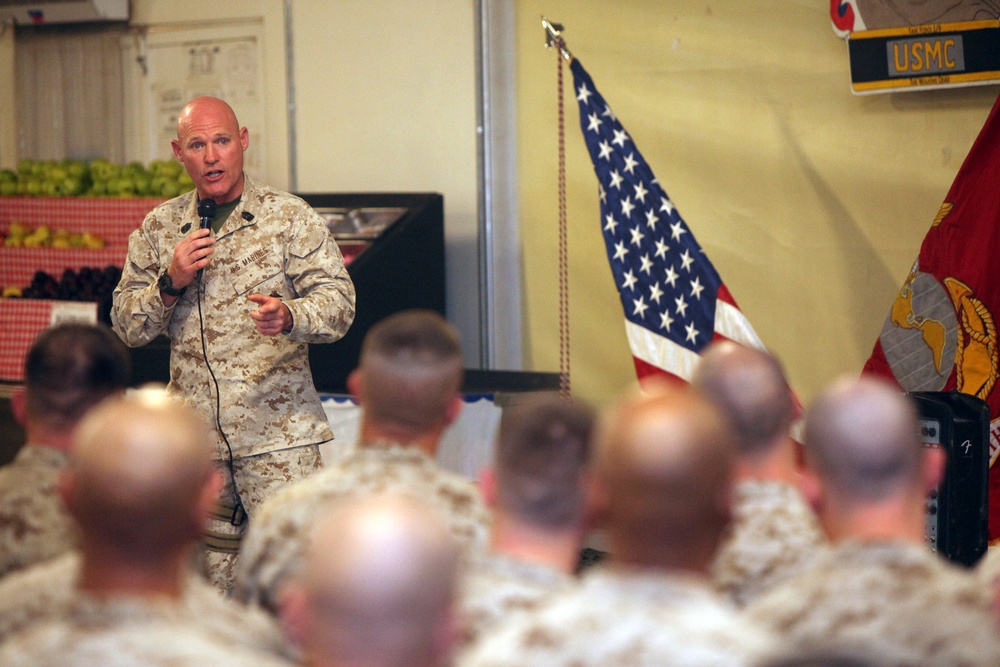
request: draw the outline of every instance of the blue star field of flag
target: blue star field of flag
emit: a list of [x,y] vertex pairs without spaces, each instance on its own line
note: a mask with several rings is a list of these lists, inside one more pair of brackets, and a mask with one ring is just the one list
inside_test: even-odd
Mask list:
[[603,234],[610,263],[626,319],[697,353],[713,340],[717,297],[722,281],[628,134],[598,91],[579,61],[575,58],[571,64],[575,91],[580,110],[581,128],[599,181]]

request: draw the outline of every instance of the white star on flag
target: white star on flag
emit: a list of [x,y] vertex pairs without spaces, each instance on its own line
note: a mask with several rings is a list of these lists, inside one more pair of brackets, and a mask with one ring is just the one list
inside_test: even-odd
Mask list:
[[624,170],[626,173],[633,174],[634,170],[638,163],[634,158],[634,153],[630,153],[629,155],[625,157],[625,165]]
[[604,159],[609,160],[614,150],[611,146],[607,141],[602,141],[600,144],[600,153],[599,157]]
[[651,229],[655,229],[657,221],[659,223],[659,218],[652,209],[646,210],[647,227]]
[[690,251],[686,248],[684,252],[681,256],[681,263],[682,269],[687,270],[689,273],[691,270],[691,266],[694,260],[690,255]]
[[624,278],[623,289],[629,289],[634,291],[634,286],[638,280],[633,273],[631,269],[624,274]]
[[686,310],[688,306],[683,296],[683,295],[675,299],[676,308],[675,312],[681,317],[686,317]]
[[654,301],[659,306],[660,300],[664,293],[658,283],[653,283],[650,287],[650,301]]
[[642,246],[642,241],[645,237],[638,226],[631,228],[630,232],[632,237],[632,244],[638,246]]
[[705,289],[700,284],[699,278],[696,277],[691,283],[691,296],[695,297],[696,299],[700,300],[701,296],[701,292]]
[[681,235],[686,232],[679,220],[678,222],[670,225],[672,238],[677,241],[680,241]]
[[632,210],[634,210],[635,206],[631,201],[630,197],[625,198],[621,203],[622,211],[622,215],[628,218],[630,215]]
[[587,129],[595,132],[599,132],[599,126],[604,123],[598,117],[596,113],[594,113],[589,116],[590,125]]
[[645,203],[645,195],[649,192],[643,185],[641,181],[634,186],[636,200],[640,202]]
[[614,218],[612,214],[608,213],[605,218],[606,220],[606,224],[603,229],[610,232],[614,235],[615,229],[618,225]]
[[677,286],[676,285],[676,281],[679,276],[671,264],[668,268],[666,272],[666,282],[673,287]]

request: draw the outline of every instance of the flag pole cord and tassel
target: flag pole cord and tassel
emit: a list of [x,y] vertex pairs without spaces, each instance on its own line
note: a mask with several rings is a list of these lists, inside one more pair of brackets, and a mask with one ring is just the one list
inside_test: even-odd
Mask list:
[[560,395],[565,399],[571,398],[570,371],[570,331],[568,269],[568,224],[567,220],[564,107],[563,59],[570,61],[572,57],[561,36],[563,25],[552,23],[542,16],[542,24],[546,34],[546,46],[558,48],[562,57],[557,60],[558,136],[558,226],[559,240],[558,244],[559,268],[559,327],[560,349]]

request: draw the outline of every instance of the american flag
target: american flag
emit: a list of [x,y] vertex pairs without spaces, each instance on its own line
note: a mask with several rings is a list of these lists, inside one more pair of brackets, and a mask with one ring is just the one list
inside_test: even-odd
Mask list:
[[762,350],[764,346],[631,139],[577,58],[571,64],[583,133],[600,185],[601,221],[608,257],[624,311],[626,331],[639,378],[667,374],[688,382],[698,362],[700,351],[714,341],[728,339]]

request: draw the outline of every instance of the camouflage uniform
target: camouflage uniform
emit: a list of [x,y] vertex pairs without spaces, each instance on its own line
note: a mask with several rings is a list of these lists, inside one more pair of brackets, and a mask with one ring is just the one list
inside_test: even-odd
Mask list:
[[970,573],[946,562],[922,544],[903,542],[861,542],[850,540],[829,549],[809,567],[760,597],[747,607],[746,614],[782,635],[795,648],[819,643],[869,651],[876,655],[891,656],[891,664],[903,666],[930,665],[970,666],[1000,664],[1000,649],[991,604],[992,591],[979,585]]
[[[341,254],[322,218],[298,197],[253,182],[246,176],[242,198],[217,235],[210,264],[204,269],[201,303],[208,360],[221,389],[219,418],[235,459],[332,439],[327,418],[313,384],[308,362],[308,343],[330,343],[343,336],[353,320],[355,292]],[[129,346],[144,345],[165,332],[171,340],[169,390],[183,398],[213,424],[216,420],[216,390],[203,355],[197,283],[192,283],[170,309],[164,306],[157,284],[158,276],[170,265],[175,247],[199,222],[194,190],[154,208],[129,239],[128,260],[113,299],[112,320],[114,329]],[[246,298],[253,292],[280,297],[295,320],[289,335],[266,336],[259,333],[248,314],[258,306]],[[223,460],[229,455],[225,442],[218,436],[218,450]]]
[[522,612],[488,631],[456,664],[460,667],[486,667],[508,665],[523,667],[581,667],[613,665],[646,666],[735,666],[752,664],[773,647],[772,639],[767,632],[740,618],[732,608],[711,590],[708,582],[691,576],[627,570],[613,566],[598,566],[583,574],[581,585],[553,595],[533,610]]
[[276,667],[293,663],[274,655],[253,650],[192,620],[188,611],[166,599],[133,598],[128,596],[96,597],[79,595],[67,605],[61,617],[40,624],[12,637],[0,647],[0,663],[8,667],[105,667],[140,665],[156,667],[253,667]]
[[[220,430],[215,433],[219,459],[245,474],[261,465],[273,472],[285,462],[271,463],[265,454],[329,441],[333,436],[310,373],[307,344],[332,342],[344,336],[354,318],[355,291],[340,252],[323,219],[298,197],[254,182],[246,175],[241,200],[217,233],[211,263],[204,269],[199,307],[199,282],[193,282],[171,307],[164,306],[156,280],[169,267],[175,246],[199,224],[194,190],[154,208],[129,239],[128,260],[115,293],[111,317],[114,329],[129,346],[145,345],[162,333],[170,338],[170,392],[184,399]],[[247,298],[254,293],[280,297],[295,319],[288,335],[260,335],[248,313],[258,307]],[[238,545],[239,530],[215,525],[216,541]],[[246,487],[262,485],[264,496],[274,475],[266,473],[237,484],[242,495]],[[248,491],[243,507],[252,515],[254,492]],[[252,465],[234,463],[253,456]]]
[[463,623],[463,645],[472,644],[489,627],[507,618],[511,613],[521,610],[534,608],[545,597],[555,592],[564,590],[574,584],[576,578],[546,565],[519,560],[502,554],[492,553],[475,555],[466,566],[460,582],[460,607]]
[[[76,593],[81,563],[78,552],[72,552],[13,574],[0,582],[0,644],[39,625],[67,618],[78,598],[86,599],[86,595]],[[231,643],[274,655],[291,655],[280,630],[269,616],[258,610],[239,605],[222,597],[214,587],[197,575],[191,574],[185,580],[181,599],[171,613],[196,625],[202,630],[218,636]]]
[[22,447],[12,462],[0,468],[0,576],[17,569],[54,557],[73,548],[76,540],[74,524],[64,508],[57,488],[58,478],[68,461],[68,454],[58,449],[29,443]]
[[798,490],[793,486],[782,482],[766,480],[747,480],[736,485],[733,522],[713,565],[712,578],[717,590],[732,599],[738,606],[743,607],[755,597],[796,572],[826,546],[826,539],[817,518]]
[[287,487],[266,502],[257,516],[243,543],[238,563],[234,593],[239,600],[260,604],[274,612],[278,586],[296,569],[303,554],[309,532],[316,521],[334,501],[358,495],[389,491],[408,494],[425,501],[438,510],[449,525],[452,533],[462,544],[475,548],[485,545],[490,520],[476,486],[465,478],[439,468],[432,457],[417,448],[389,442],[362,443],[339,463]]

